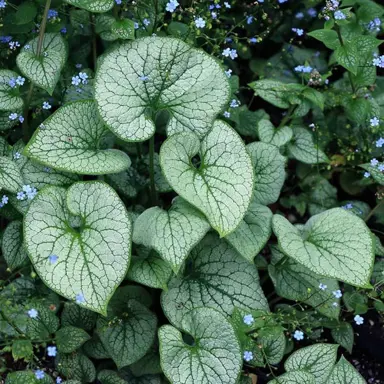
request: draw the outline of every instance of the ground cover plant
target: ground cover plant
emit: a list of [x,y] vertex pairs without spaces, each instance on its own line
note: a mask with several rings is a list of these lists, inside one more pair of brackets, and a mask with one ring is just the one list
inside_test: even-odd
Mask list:
[[260,0],[256,1],[220,0],[0,0],[0,219],[1,247],[0,270],[0,382],[7,384],[97,383],[102,384],[261,384],[344,384],[383,383],[384,245],[384,77],[384,56],[380,51],[384,7],[374,0]]

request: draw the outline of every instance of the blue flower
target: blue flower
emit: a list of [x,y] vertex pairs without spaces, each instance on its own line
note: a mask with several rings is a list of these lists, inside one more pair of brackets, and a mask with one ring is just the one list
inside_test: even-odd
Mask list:
[[1,200],[1,203],[3,206],[7,204],[9,200],[8,196],[4,195],[3,196]]
[[364,322],[364,318],[359,315],[356,315],[354,318],[355,323],[358,325],[362,325]]
[[48,13],[47,18],[49,19],[53,19],[57,17],[58,16],[58,12],[56,10],[52,9],[51,9],[47,11],[49,12]]
[[296,330],[293,335],[293,339],[294,338],[299,341],[304,339],[304,333],[302,331]]
[[308,15],[313,18],[317,16],[317,12],[316,9],[312,8],[309,8],[307,11]]
[[15,78],[11,78],[8,83],[8,84],[11,88],[15,88],[16,86],[16,80]]
[[176,9],[178,5],[179,7],[179,2],[176,0],[171,0],[167,3],[166,7],[166,11],[170,12],[174,12]]
[[79,75],[78,75],[81,80],[82,84],[87,84],[88,82],[88,75],[84,72],[79,72]]
[[244,324],[248,325],[252,325],[254,321],[254,319],[252,315],[250,314],[248,314],[244,316],[243,319]]
[[38,311],[35,309],[33,308],[28,311],[28,316],[33,319],[37,318],[38,316]]
[[139,29],[139,23],[138,22],[134,22],[134,29]]
[[379,164],[378,166],[378,170],[382,172],[384,171],[384,162],[383,164]]
[[374,158],[370,160],[370,162],[371,166],[375,167],[379,162],[376,158]]
[[50,102],[44,101],[43,104],[42,108],[46,110],[52,109],[51,108],[52,106],[48,103]]
[[368,172],[365,172],[363,176],[365,177],[363,178],[368,178],[372,175]]
[[231,116],[230,112],[226,111],[223,113],[224,117],[229,118]]
[[376,147],[379,148],[383,147],[384,143],[384,138],[380,137],[376,142]]
[[139,81],[140,80],[144,82],[149,80],[149,76],[145,75],[143,75],[139,77]]
[[248,25],[252,24],[253,20],[253,16],[251,14],[249,17],[248,15],[246,21]]
[[322,283],[319,284],[319,289],[323,291],[325,291],[327,289],[327,285],[326,285]]
[[17,200],[23,200],[27,197],[26,196],[24,192],[17,192],[17,197],[16,195]]
[[298,12],[295,16],[298,20],[299,18],[299,20],[304,18],[304,13],[302,12]]
[[353,207],[352,203],[348,203],[344,206],[341,207],[344,209],[352,209]]
[[384,68],[384,55],[380,55],[382,56],[375,57],[372,62],[374,66],[381,67],[379,68]]
[[232,69],[229,69],[225,71],[226,76],[229,78],[232,76]]
[[58,258],[58,256],[53,254],[51,254],[48,258],[50,263],[53,264],[57,262]]
[[338,10],[335,12],[334,13],[334,18],[337,20],[342,20],[346,19],[346,16],[342,11]]
[[47,349],[47,355],[50,357],[55,357],[57,354],[57,350],[56,346],[48,346]]
[[121,5],[122,1],[123,0],[115,0],[115,1],[117,5]]
[[203,18],[199,17],[200,18],[195,19],[195,24],[197,28],[204,28],[206,24],[205,20]]
[[232,99],[230,105],[231,108],[236,108],[240,106],[240,102],[235,99]]
[[56,384],[61,384],[63,381],[61,377],[57,377],[56,380]]
[[244,360],[247,362],[251,361],[253,358],[253,353],[250,351],[245,351],[243,355]]
[[84,295],[81,293],[80,293],[76,295],[76,303],[79,304],[84,303],[85,301]]
[[379,126],[380,122],[380,119],[376,117],[374,117],[370,119],[370,123],[372,127],[376,127]]
[[67,28],[66,27],[62,27],[64,28],[60,29],[60,31],[62,34],[66,34],[67,32]]
[[24,121],[24,117],[23,116],[19,116],[19,118],[18,118],[20,123],[23,123]]
[[299,36],[303,36],[304,32],[304,30],[299,28],[292,28],[293,33],[294,32]]
[[79,76],[73,76],[72,79],[72,85],[78,86],[81,82],[81,80]]
[[335,290],[337,291],[333,291],[332,293],[336,299],[338,299],[342,297],[342,293],[341,290]]
[[5,0],[0,0],[0,8],[4,9],[6,7],[6,3]]
[[293,69],[297,72],[308,73],[312,72],[313,68],[309,66],[306,66],[300,65],[296,67]]
[[25,78],[20,76],[18,76],[16,80],[17,85],[21,85],[20,86],[24,85],[25,81]]
[[229,9],[231,8],[231,6],[228,2],[224,2],[224,6]]
[[149,20],[145,18],[144,20],[143,18],[143,23],[145,26],[149,26],[151,24],[150,20]]
[[18,115],[17,113],[11,113],[9,116],[9,120],[13,121],[17,119]]
[[45,376],[45,375],[44,371],[40,370],[36,370],[35,373],[35,375],[36,379],[40,380],[44,378]]

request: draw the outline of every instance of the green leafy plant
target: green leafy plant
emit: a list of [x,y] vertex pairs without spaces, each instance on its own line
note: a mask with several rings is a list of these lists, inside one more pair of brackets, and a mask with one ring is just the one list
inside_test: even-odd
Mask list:
[[0,263],[0,374],[6,384],[100,383],[105,384],[251,384],[256,377],[272,384],[364,384],[367,378],[353,366],[356,327],[365,327],[371,315],[382,322],[384,311],[384,204],[384,126],[382,122],[384,99],[384,56],[379,53],[383,6],[373,0],[309,1],[268,0],[249,3],[236,1],[116,0],[0,0],[0,187],[3,191],[0,203],[1,256]]

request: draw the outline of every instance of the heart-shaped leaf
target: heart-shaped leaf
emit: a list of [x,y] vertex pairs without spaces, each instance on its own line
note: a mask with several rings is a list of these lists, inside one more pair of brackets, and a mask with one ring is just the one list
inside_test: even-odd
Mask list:
[[291,128],[287,126],[277,129],[274,126],[269,120],[263,119],[258,123],[258,127],[257,129],[259,138],[263,142],[271,144],[280,147],[284,145],[289,142],[292,138],[293,132]]
[[165,211],[158,207],[149,208],[138,217],[134,223],[133,242],[155,249],[165,261],[166,260],[172,267],[176,274],[183,263],[194,246],[203,238],[210,228],[209,224],[201,213],[182,199],[178,198],[173,204],[169,211]]
[[328,379],[332,371],[336,361],[338,345],[320,343],[308,347],[299,349],[287,359],[284,365],[286,371],[290,371],[303,370],[312,374],[315,378],[315,384],[323,384],[328,383]]
[[280,153],[278,147],[262,142],[255,142],[248,145],[247,146],[248,153],[250,154],[254,168],[255,179],[254,192],[255,201],[261,204],[268,205],[276,202],[278,198],[285,179],[285,158]]
[[124,205],[113,189],[103,182],[94,181],[74,183],[68,190],[58,187],[48,187],[44,189],[34,198],[24,219],[24,235],[26,248],[36,270],[42,279],[49,287],[63,296],[76,301],[88,309],[105,314],[108,301],[119,284],[125,276],[130,261],[131,241],[131,222]]
[[254,197],[242,221],[235,231],[226,236],[226,240],[246,259],[252,262],[256,256],[265,245],[272,233],[272,213],[269,208],[255,202],[255,198]]
[[23,100],[19,94],[19,91],[16,89],[11,87],[9,83],[12,78],[15,79],[20,75],[12,71],[8,70],[0,70],[0,111],[9,111],[16,112],[22,109],[23,105]]
[[[317,311],[329,317],[338,318],[340,311],[340,299],[336,299],[332,292],[339,290],[339,285],[336,280],[320,276],[316,274],[304,266],[298,263],[293,258],[287,258],[276,246],[270,245],[272,256],[271,263],[268,268],[269,274],[273,282],[278,295],[293,301],[301,301],[315,307]],[[320,284],[326,286],[325,291],[319,288]]]
[[351,354],[352,352],[354,341],[354,332],[352,327],[350,323],[344,322],[339,323],[336,328],[331,329],[331,333],[334,340],[337,343],[343,347]]
[[[216,121],[212,129],[200,143],[196,135],[189,133],[176,134],[167,139],[162,145],[160,155],[160,164],[166,178],[175,191],[186,200],[204,213],[211,225],[222,237],[227,235],[239,225],[247,210],[253,193],[253,170],[251,160],[241,139],[235,131],[224,122]],[[195,166],[192,158],[198,154],[201,163]]]
[[329,378],[328,379],[327,384],[366,384],[365,380],[353,366],[342,356],[338,363],[335,366]]
[[97,13],[101,13],[106,12],[113,8],[114,4],[114,0],[65,0],[66,3],[76,6],[76,7],[84,9],[90,12]]
[[95,95],[101,116],[112,131],[123,140],[132,141],[143,141],[148,139],[155,133],[155,125],[153,120],[157,112],[164,110],[168,111],[170,118],[166,129],[169,135],[179,132],[193,132],[202,138],[210,129],[214,119],[228,101],[230,94],[230,89],[227,77],[217,62],[203,51],[194,48],[180,40],[168,37],[146,37],[119,46],[107,54],[100,63],[96,76],[95,89]]
[[335,278],[356,286],[369,286],[369,281],[373,266],[374,258],[374,239],[364,221],[355,215],[340,208],[335,208],[311,217],[305,225],[301,232],[282,216],[275,215],[272,222],[273,230],[279,241],[279,245],[283,252],[319,275]]
[[160,352],[161,363],[164,373],[172,384],[204,384],[217,383],[236,384],[240,373],[242,364],[240,344],[231,325],[224,315],[211,308],[198,308],[189,312],[183,319],[181,326],[182,330],[194,339],[193,345],[187,345],[184,341],[181,332],[177,329],[169,325],[162,326],[159,330]]
[[96,375],[96,370],[94,365],[91,360],[81,353],[77,353],[67,354],[59,354],[57,361],[57,370],[63,375],[70,379],[78,380],[82,383],[91,383],[95,381]]
[[38,37],[35,38],[28,42],[20,52],[17,57],[16,62],[21,72],[37,86],[45,90],[46,90],[51,96],[60,77],[61,72],[67,60],[67,45],[63,38],[59,34],[49,33],[45,33],[43,39],[41,55],[38,55]]
[[97,111],[95,102],[87,100],[75,102],[65,105],[58,110],[44,122],[44,128],[37,129],[23,152],[31,158],[43,164],[61,170],[81,174],[90,174],[94,175],[120,172],[129,167],[131,163],[129,157],[124,152],[113,149],[101,149],[102,139],[109,132],[99,117]]
[[298,127],[294,127],[293,132],[293,137],[291,141],[288,145],[288,151],[290,156],[304,163],[308,164],[312,164],[323,163],[328,161],[327,157],[323,151],[315,146],[311,133],[304,128]]
[[97,325],[97,332],[106,350],[119,368],[129,365],[137,361],[145,355],[152,345],[154,341],[157,327],[157,321],[156,317],[147,307],[135,300],[129,300],[125,310],[121,310],[121,312],[118,316],[112,315],[107,318],[99,318]]
[[150,250],[146,248],[141,253],[140,257],[133,256],[130,267],[128,271],[127,278],[131,280],[153,288],[167,289],[167,283],[172,275],[172,269],[169,263],[162,259],[155,250]]
[[163,292],[161,299],[163,309],[170,322],[176,326],[181,325],[183,316],[191,309],[203,306],[212,307],[230,316],[234,308],[255,309],[269,310],[267,302],[259,283],[259,277],[256,267],[239,257],[237,253],[227,242],[213,234],[208,234],[192,251],[183,276],[174,277],[168,284],[168,291]]
[[22,177],[19,169],[15,162],[11,160],[6,157],[0,156],[0,188],[12,192],[16,193],[22,189],[23,183]]
[[86,341],[90,339],[90,336],[83,329],[71,326],[62,327],[56,334],[55,338],[58,350],[62,353],[71,353],[80,348]]

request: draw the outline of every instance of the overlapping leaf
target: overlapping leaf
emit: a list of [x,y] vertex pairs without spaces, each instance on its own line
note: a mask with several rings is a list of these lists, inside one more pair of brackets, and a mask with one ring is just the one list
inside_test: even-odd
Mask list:
[[273,229],[279,241],[279,245],[284,253],[317,274],[334,278],[344,281],[356,286],[368,286],[373,266],[374,258],[374,240],[366,224],[355,215],[339,208],[335,208],[314,216],[306,223],[301,232],[282,216],[276,214],[273,218]]
[[209,224],[201,213],[182,199],[177,199],[168,212],[158,207],[149,208],[138,217],[134,223],[133,242],[155,249],[165,261],[166,260],[172,267],[176,274],[191,250],[204,236],[210,228]]
[[145,355],[150,348],[154,341],[156,332],[157,324],[156,316],[142,304],[135,300],[129,300],[126,307],[126,311],[122,310],[118,318],[114,317],[108,318],[99,318],[97,325],[97,332],[105,348],[118,367],[121,368],[131,364],[137,361]]
[[235,231],[226,236],[226,240],[246,259],[252,262],[257,254],[258,254],[265,245],[272,233],[272,213],[269,208],[257,203],[254,197],[242,221]]
[[62,107],[44,122],[44,128],[37,130],[24,150],[25,154],[35,160],[43,164],[60,170],[82,174],[94,174],[94,175],[120,172],[126,169],[130,166],[130,159],[124,152],[113,149],[102,149],[101,145],[103,137],[108,131],[98,115],[95,102],[91,101],[78,101]]
[[194,344],[190,346],[185,343],[179,330],[169,325],[162,326],[159,330],[160,352],[161,363],[165,374],[173,384],[204,384],[217,383],[236,384],[240,373],[242,364],[240,344],[231,325],[224,315],[210,308],[197,308],[186,314],[182,321],[181,327],[184,332],[192,336],[194,340]]
[[49,33],[45,33],[43,37],[42,50],[40,55],[38,57],[38,37],[35,38],[28,42],[20,52],[16,60],[20,71],[37,86],[45,90],[52,95],[56,85],[60,77],[61,72],[67,60],[67,46],[65,41],[59,34]]
[[250,309],[259,309],[268,310],[268,305],[259,283],[259,277],[256,267],[241,259],[237,253],[230,245],[213,234],[208,234],[192,251],[183,276],[172,278],[168,285],[168,291],[163,292],[161,300],[164,312],[173,325],[178,326],[182,323],[182,318],[189,310],[202,306],[212,307],[229,316],[235,307]]
[[[252,196],[253,184],[253,172],[251,160],[241,139],[233,129],[221,121],[216,121],[212,129],[200,143],[197,136],[191,133],[184,133],[173,135],[162,144],[160,155],[160,161],[162,169],[169,183],[177,193],[204,213],[213,228],[219,232],[220,236],[224,236],[230,233],[239,225],[247,210]],[[200,159],[200,165],[193,166],[192,158],[197,155]]]
[[[27,251],[37,271],[44,282],[53,290],[70,299],[75,299],[85,307],[97,312],[105,313],[109,299],[124,276],[129,265],[131,244],[131,223],[124,205],[115,192],[105,183],[95,181],[74,183],[68,190],[58,187],[48,187],[44,189],[35,197],[24,219],[24,234]],[[57,256],[57,260],[52,260],[52,256]]]
[[224,106],[229,97],[230,91],[228,80],[217,62],[205,53],[192,47],[180,40],[167,37],[146,37],[119,46],[104,57],[97,72],[95,86],[95,95],[101,116],[112,131],[121,138],[128,141],[143,141],[149,139],[155,132],[154,118],[156,113],[162,110],[167,110],[170,117],[167,127],[167,131],[169,135],[180,132],[193,132],[200,137],[204,136],[210,129],[214,119]]
[[254,189],[254,198],[258,203],[266,205],[276,202],[278,198],[285,179],[285,158],[280,153],[278,148],[273,145],[261,142],[255,142],[247,145],[247,150],[250,155],[254,169],[255,180]]

